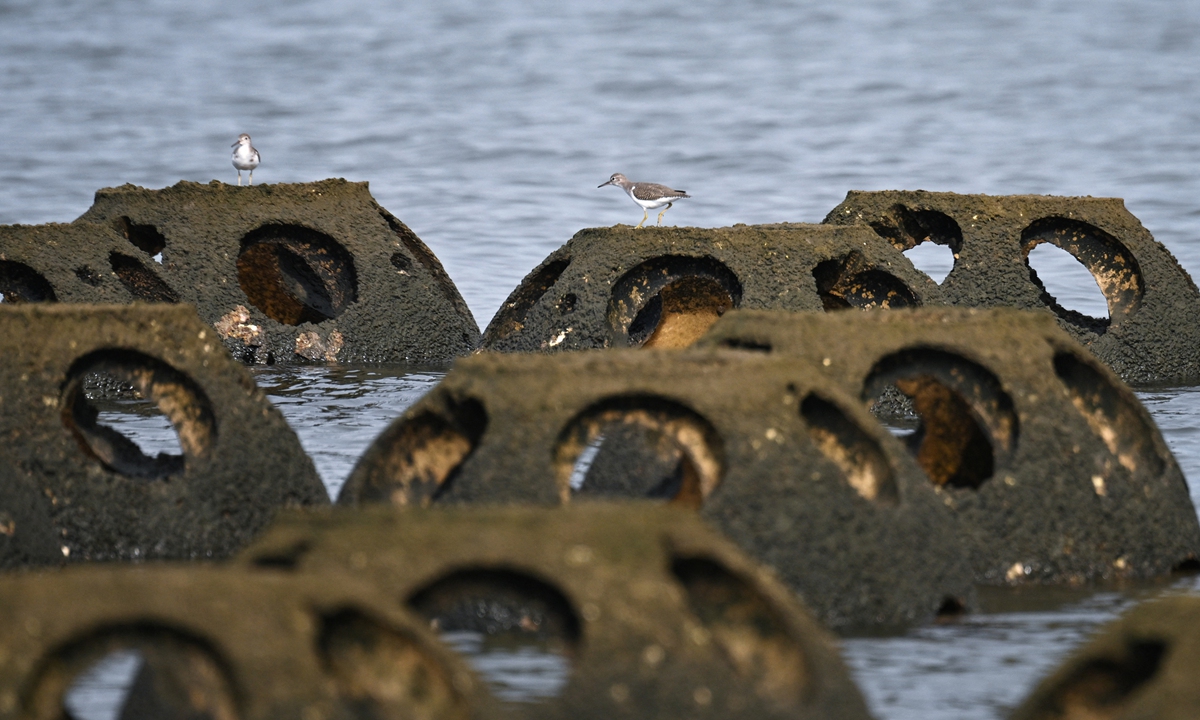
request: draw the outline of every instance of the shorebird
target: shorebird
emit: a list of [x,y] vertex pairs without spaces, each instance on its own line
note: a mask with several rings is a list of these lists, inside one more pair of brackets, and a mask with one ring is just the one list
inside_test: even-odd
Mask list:
[[614,173],[608,181],[598,186],[616,185],[625,190],[634,202],[644,209],[644,216],[642,220],[636,227],[641,228],[648,217],[648,210],[666,206],[658,215],[658,222],[660,226],[663,215],[677,200],[690,197],[686,192],[672,189],[660,184],[635,182],[628,180],[622,173]]
[[231,147],[235,148],[232,154],[232,164],[238,171],[238,185],[241,186],[241,170],[249,170],[249,185],[253,184],[253,170],[259,165],[261,158],[259,153],[251,144],[251,137],[243,132]]

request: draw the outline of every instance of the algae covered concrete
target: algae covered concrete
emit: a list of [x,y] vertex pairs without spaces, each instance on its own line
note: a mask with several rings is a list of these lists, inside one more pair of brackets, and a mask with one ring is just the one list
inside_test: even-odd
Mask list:
[[748,310],[724,316],[693,349],[719,356],[746,352],[785,359],[824,375],[824,384],[885,412],[906,411],[894,401],[907,395],[920,423],[905,441],[943,507],[963,523],[958,542],[969,549],[977,578],[985,582],[1080,582],[1103,578],[1160,576],[1200,558],[1200,528],[1183,474],[1148,412],[1122,381],[1058,326],[1049,314],[1003,309],[930,308],[891,312],[800,314]]
[[1200,717],[1200,685],[1195,680],[1200,664],[1200,597],[1168,597],[1142,603],[1117,620],[1100,629],[1090,641],[1076,650],[1036,687],[1030,695],[1011,715],[1011,720],[1048,720],[1062,718],[1080,718],[1182,720]]
[[150,254],[131,244],[116,230],[108,226],[83,223],[65,224],[54,223],[42,225],[18,225],[0,226],[0,293],[7,303],[40,302],[96,303],[126,303],[138,300],[149,302],[178,302],[179,296],[162,278],[162,270]]
[[[387,428],[365,452],[340,493],[338,504],[388,503],[400,506],[525,503],[559,507],[603,498],[648,497],[694,509],[756,559],[771,566],[826,625],[841,629],[928,621],[937,613],[974,606],[971,572],[953,516],[904,447],[868,414],[857,398],[838,391],[826,377],[794,361],[748,352],[719,355],[630,349],[556,354],[481,354],[459,360],[442,382]],[[585,458],[599,444],[590,468]]]
[[867,228],[790,224],[723,227],[719,228],[657,227],[638,229],[622,225],[582,230],[533,270],[512,293],[487,327],[481,344],[485,349],[505,352],[554,351],[631,347],[682,347],[691,342],[725,311],[735,308],[768,308],[790,310],[820,310],[827,307],[903,307],[942,303],[942,295],[936,283],[914,268],[904,255]]
[[560,509],[521,507],[398,509],[384,506],[351,510],[287,513],[238,559],[248,566],[285,567],[298,577],[335,585],[346,574],[409,606],[443,629],[473,629],[520,645],[523,640],[565,655],[571,670],[560,695],[537,702],[502,703],[502,718],[868,718],[866,707],[830,637],[770,572],[752,562],[691,512],[647,502],[579,504]]
[[217,182],[202,184],[184,181],[158,191],[128,185],[98,190],[93,206],[76,222],[104,224],[125,237],[128,246],[143,252],[142,262],[159,252],[163,265],[152,267],[183,302],[195,304],[203,320],[215,328],[232,354],[246,362],[443,362],[473,350],[479,339],[478,328],[457,289],[429,248],[411,230],[372,199],[366,184],[333,179],[318,182],[240,187]]
[[[869,227],[902,250],[927,241],[949,246],[955,254],[955,265],[940,287],[948,304],[978,307],[1010,307],[1040,310],[1056,317],[1061,327],[1129,382],[1189,382],[1200,379],[1200,327],[1194,320],[1200,312],[1200,292],[1189,275],[1163,245],[1155,240],[1119,198],[963,195],[949,192],[901,191],[853,192],[824,219],[826,224]],[[1092,273],[1108,304],[1108,318],[1093,318],[1065,308],[1048,292],[1028,262],[1029,251],[1041,243],[1051,243],[1072,254]]]
[[442,646],[421,619],[400,607],[369,584],[344,576],[337,580],[269,571],[195,564],[110,567],[80,566],[57,572],[30,572],[8,576],[0,589],[0,647],[0,718],[68,718],[63,698],[81,674],[114,651],[137,652],[142,661],[121,711],[121,718],[210,718],[214,720],[375,720],[381,718],[448,720],[494,717],[494,709],[485,687],[459,658]]
[[[5,566],[122,559],[220,557],[234,552],[266,525],[279,507],[329,503],[325,488],[293,431],[254,383],[245,368],[232,359],[212,330],[189,305],[134,305],[4,304],[0,311],[0,453],[3,505],[0,509],[0,564]],[[180,453],[160,452],[151,457],[125,435],[104,422],[96,403],[106,396],[131,399],[135,390],[172,423]]]

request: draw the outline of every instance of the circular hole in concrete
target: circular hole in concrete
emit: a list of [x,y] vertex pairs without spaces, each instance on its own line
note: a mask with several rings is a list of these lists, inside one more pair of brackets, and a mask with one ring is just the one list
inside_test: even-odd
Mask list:
[[357,300],[357,274],[351,253],[329,235],[304,227],[279,224],[260,227],[243,237],[237,263],[239,284],[249,301],[271,319],[287,325],[297,325],[307,322],[315,324],[338,317]]
[[409,607],[429,620],[431,627],[452,648],[463,655],[488,684],[493,694],[502,700],[517,702],[533,702],[558,696],[567,684],[582,635],[581,620],[567,597],[555,586],[537,577],[510,569],[472,568],[452,572],[413,594],[408,601]]
[[670,255],[645,261],[627,272],[614,284],[607,312],[611,341],[614,346],[647,347],[686,347],[700,337],[725,312],[740,305],[742,294],[741,282],[722,262],[710,257],[691,257]]
[[963,234],[960,226],[951,216],[933,209],[910,208],[902,204],[895,204],[870,225],[877,234],[886,239],[903,252],[916,267],[940,284],[952,270],[963,243]]
[[134,300],[149,302],[179,303],[179,296],[170,286],[136,258],[113,251],[109,257],[110,265],[113,271]]
[[114,229],[129,241],[133,245],[152,257],[160,255],[166,249],[166,239],[156,226],[147,224],[136,224],[127,216],[120,216],[111,223]]
[[953,249],[946,245],[942,245],[932,242],[922,242],[902,252],[916,268],[927,275],[937,283],[941,284],[953,269],[956,260]]
[[997,468],[1005,464],[1017,445],[1018,421],[1011,398],[1003,389],[998,379],[987,369],[957,354],[930,348],[913,348],[892,354],[878,361],[864,383],[862,397],[873,410],[904,410],[902,404],[894,401],[896,394],[906,397],[919,421],[915,430],[901,437],[934,485],[976,489],[993,476]]
[[900,279],[888,272],[872,266],[859,252],[853,251],[846,255],[817,263],[812,272],[824,310],[829,311],[848,309],[902,308],[920,306],[920,301],[910,288]]
[[503,339],[523,329],[527,314],[555,284],[571,263],[570,258],[559,258],[548,262],[531,272],[510,295],[489,324],[480,343],[485,346]]
[[159,360],[135,351],[109,350],[91,354],[77,361],[69,372],[61,403],[63,421],[86,454],[94,458],[111,471],[128,476],[149,479],[161,478],[184,472],[189,459],[207,456],[215,442],[216,426],[211,404],[201,389],[187,376]]
[[[1068,350],[1055,354],[1053,361],[1055,373],[1066,388],[1073,404],[1086,420],[1093,433],[1100,438],[1117,463],[1131,473],[1144,473],[1152,477],[1160,476],[1166,467],[1166,462],[1156,448],[1154,427],[1131,392],[1118,386],[1091,362]],[[1099,495],[1104,486],[1098,483],[1096,491]]]
[[[1038,287],[1042,301],[1064,321],[1076,327],[1102,335],[1109,327],[1135,311],[1140,305],[1144,290],[1144,281],[1137,261],[1127,247],[1115,237],[1095,226],[1078,220],[1058,217],[1046,217],[1031,223],[1021,233],[1021,243],[1031,281]],[[1088,282],[1067,257],[1074,259],[1092,276],[1092,282]],[[1043,244],[1058,248],[1065,256],[1050,249],[1036,251]],[[1103,302],[1099,302],[1091,289],[1093,284],[1103,297]]]
[[140,624],[136,627],[103,630],[81,641],[69,643],[40,664],[43,668],[32,687],[23,716],[48,720],[67,717],[82,720],[115,720],[121,718],[205,717],[215,720],[234,720],[238,715],[226,669],[204,640],[173,630]]
[[815,394],[809,394],[800,404],[800,412],[811,439],[818,449],[840,469],[844,479],[862,498],[883,504],[893,505],[899,502],[899,495],[890,463],[878,442],[834,403]]
[[0,302],[9,303],[44,302],[56,302],[57,298],[52,286],[43,276],[27,265],[14,261],[0,260]]
[[427,507],[451,491],[458,470],[478,445],[487,427],[488,417],[484,404],[473,398],[446,398],[441,412],[426,410],[389,427],[373,442],[340,492],[338,498],[338,504],[354,504],[368,502],[385,502],[400,506]]
[[463,701],[454,687],[448,669],[433,657],[412,634],[395,628],[356,609],[344,608],[321,617],[317,646],[323,666],[332,679],[338,694],[353,710],[345,717],[384,718],[424,718],[465,717]]
[[672,559],[670,570],[685,590],[689,609],[704,628],[708,630],[714,643],[722,650],[720,654],[735,675],[753,685],[758,695],[780,708],[800,708],[806,696],[806,690],[811,683],[806,655],[792,634],[784,617],[748,580],[733,572],[722,563],[710,557],[678,556]]
[[659,397],[638,395],[608,398],[585,410],[569,423],[560,435],[555,448],[555,468],[563,503],[571,498],[646,497],[662,499],[688,507],[699,508],[720,482],[723,471],[723,443],[711,423],[694,411],[674,401]]

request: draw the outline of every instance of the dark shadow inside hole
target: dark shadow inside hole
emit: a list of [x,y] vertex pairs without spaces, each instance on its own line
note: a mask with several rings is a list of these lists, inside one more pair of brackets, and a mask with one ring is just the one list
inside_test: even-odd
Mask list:
[[407,272],[411,270],[413,266],[412,260],[402,253],[397,252],[390,255],[390,264],[400,272]]
[[1154,678],[1168,649],[1166,642],[1149,639],[1131,639],[1126,642],[1123,655],[1116,657],[1102,657],[1086,661],[1071,674],[1054,693],[1052,703],[1063,718],[1105,718],[1116,717],[1122,704],[1140,687]]
[[357,275],[352,254],[330,236],[311,229],[293,225],[266,225],[250,233],[242,239],[237,263],[239,284],[249,301],[273,320],[288,325],[297,325],[307,322],[315,324],[338,317],[357,300]]
[[1053,360],[1055,373],[1066,388],[1074,406],[1084,417],[1093,433],[1102,440],[1109,452],[1119,464],[1131,473],[1144,473],[1153,477],[1161,475],[1167,466],[1155,443],[1156,430],[1131,391],[1117,385],[1097,368],[1074,353],[1064,351],[1056,354]]
[[1172,574],[1189,575],[1200,573],[1200,560],[1194,556],[1189,556],[1175,565],[1172,569]]
[[306,539],[302,539],[282,547],[272,548],[257,555],[251,561],[255,567],[267,569],[290,571],[297,569],[301,561],[312,548],[311,542]]
[[551,260],[529,274],[510,295],[485,330],[482,341],[484,346],[501,340],[523,329],[526,317],[529,312],[554,285],[570,264],[570,258]]
[[913,348],[880,359],[864,382],[863,399],[872,405],[892,386],[909,399],[919,420],[917,430],[903,439],[934,485],[977,489],[994,475],[996,467],[1006,462],[1015,447],[1018,433],[1017,418],[1011,398],[1002,388],[997,378],[984,368],[958,355],[935,349]]
[[955,256],[962,250],[963,234],[960,226],[952,217],[939,211],[930,209],[912,209],[899,203],[891,207],[877,220],[869,224],[873,230],[902,251],[908,250],[924,242],[929,242],[939,245],[946,245]]
[[660,499],[697,509],[715,489],[723,471],[723,445],[711,423],[689,408],[668,399],[649,396],[622,396],[603,400],[580,414],[560,433],[555,452],[556,469],[564,503],[572,497],[647,497]]
[[[1104,333],[1112,322],[1116,322],[1135,311],[1140,305],[1144,290],[1144,280],[1137,260],[1125,245],[1114,236],[1088,223],[1063,217],[1046,217],[1033,222],[1021,233],[1021,243],[1031,280],[1039,289],[1042,301],[1064,321],[1082,329],[1099,334]],[[1107,309],[1107,318],[1094,317],[1066,308],[1050,293],[1030,263],[1030,252],[1043,243],[1054,245],[1069,254],[1089,271],[1104,298]]]
[[97,635],[58,650],[49,662],[44,662],[28,699],[26,716],[77,720],[173,718],[235,720],[238,714],[227,667],[204,639],[165,629],[148,626],[134,626],[103,631]]
[[670,255],[647,260],[627,272],[614,284],[607,312],[607,320],[614,346],[687,347],[702,335],[728,310],[739,306],[742,298],[742,285],[736,276],[722,262],[710,257],[691,257]]
[[132,244],[150,256],[156,256],[163,252],[166,246],[166,239],[154,225],[133,223],[128,216],[121,216],[112,221],[113,228]]
[[917,307],[921,304],[914,292],[899,278],[885,271],[872,267],[860,253],[854,251],[844,256],[817,263],[812,272],[823,307],[827,311],[855,308],[861,309]]
[[[441,634],[444,640],[467,659],[484,678],[495,695],[508,701],[535,701],[559,695],[569,679],[571,664],[581,642],[582,626],[578,615],[565,595],[551,584],[526,573],[508,569],[479,568],[455,571],[413,594],[406,604],[429,621],[432,629]],[[531,675],[523,678],[513,676],[523,671]]]
[[723,564],[709,557],[676,557],[671,560],[670,571],[685,589],[689,609],[710,633],[735,675],[753,685],[759,696],[785,708],[792,708],[801,704],[810,681],[806,657],[779,612],[745,579],[732,572]]
[[414,637],[356,609],[346,608],[321,616],[317,648],[324,670],[330,675],[339,697],[351,712],[346,717],[377,718],[434,718],[463,716],[461,699],[454,688],[447,668],[427,652]]
[[721,339],[719,346],[727,349],[767,353],[771,352],[773,348],[770,341],[741,337]]
[[966,606],[960,599],[952,596],[947,596],[939,606],[936,612],[936,617],[940,619],[946,619],[958,617],[966,614]]
[[452,488],[459,469],[479,444],[488,425],[488,415],[482,403],[474,398],[447,398],[442,412],[428,410],[389,426],[373,443],[339,493],[338,504],[385,502],[400,506],[427,507],[443,498]]
[[109,257],[111,268],[133,299],[148,302],[179,303],[179,297],[176,292],[152,271],[135,258],[120,253],[112,252]]
[[814,394],[809,394],[800,405],[800,413],[814,445],[839,468],[844,479],[859,495],[868,500],[893,505],[899,502],[899,495],[890,463],[879,444],[835,404]]
[[68,375],[61,406],[63,420],[85,453],[97,460],[109,470],[130,477],[155,479],[183,473],[189,458],[206,456],[215,442],[216,428],[211,404],[201,389],[188,377],[155,358],[131,351],[102,351],[79,359]]
[[0,260],[0,302],[11,303],[56,302],[57,298],[52,286],[43,276],[27,265],[14,261]]

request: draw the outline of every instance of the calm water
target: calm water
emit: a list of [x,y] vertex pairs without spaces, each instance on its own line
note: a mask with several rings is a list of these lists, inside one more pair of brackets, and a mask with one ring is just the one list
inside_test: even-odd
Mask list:
[[[69,221],[86,210],[96,189],[128,182],[153,188],[188,180],[234,180],[229,144],[248,131],[264,158],[258,182],[306,181],[333,176],[370,181],[375,198],[413,228],[443,260],[482,326],[526,272],[581,227],[637,222],[636,207],[614,188],[595,189],[614,171],[683,188],[694,196],[667,212],[666,223],[704,226],[821,219],[850,189],[908,189],[1119,196],[1195,275],[1200,262],[1200,4],[1182,0],[778,2],[611,0],[605,3],[495,2],[220,2],[0,0],[0,223]],[[1094,627],[1149,590],[993,599],[986,613],[894,638],[859,638],[844,643],[847,658],[880,718],[998,718],[1024,695],[1031,684]],[[391,368],[301,369],[262,371],[256,376],[291,421],[334,492],[373,435],[436,381],[439,373]],[[1200,397],[1196,388],[1168,388],[1142,393],[1193,483],[1200,477]],[[1096,314],[1104,311],[1094,284],[1073,260],[1048,252],[1034,264],[1065,306]],[[932,248],[917,264],[944,274],[949,260]]]

